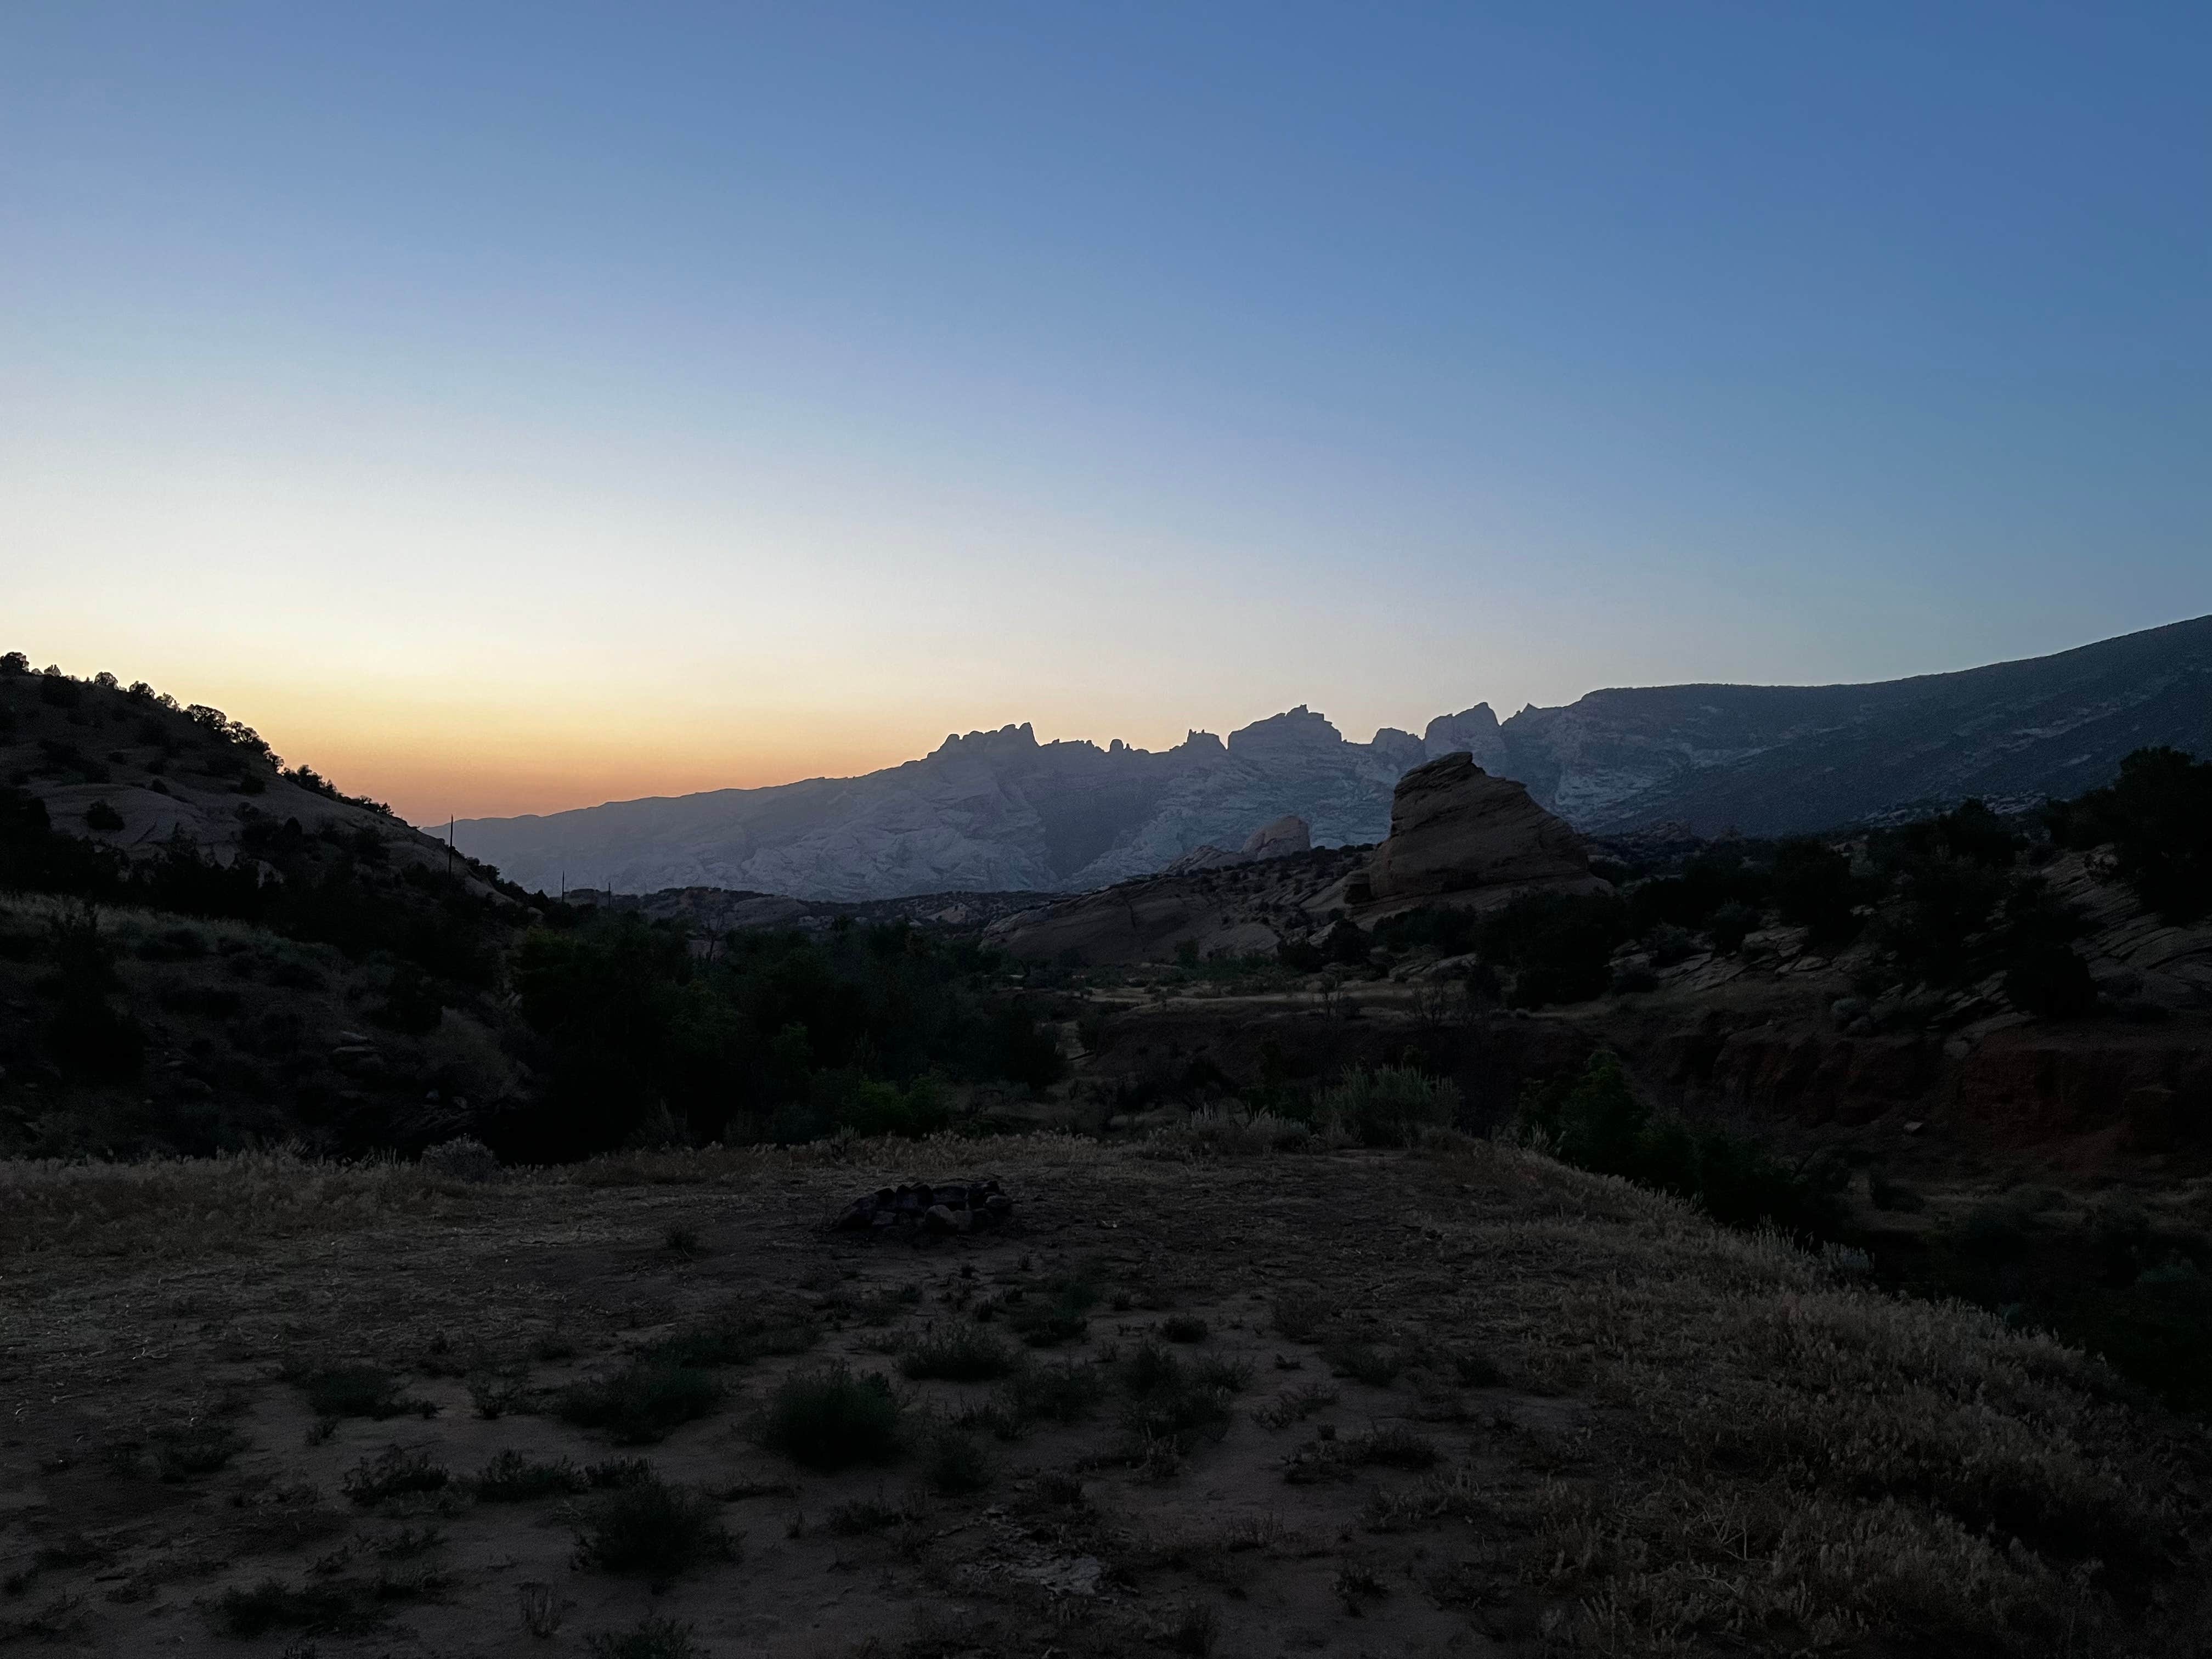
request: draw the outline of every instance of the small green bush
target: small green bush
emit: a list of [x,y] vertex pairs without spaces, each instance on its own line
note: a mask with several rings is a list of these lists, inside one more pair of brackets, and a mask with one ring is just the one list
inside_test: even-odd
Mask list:
[[1449,1127],[1460,1108],[1460,1091],[1449,1081],[1431,1078],[1411,1067],[1385,1066],[1374,1069],[1355,1068],[1320,1095],[1317,1112],[1323,1121],[1368,1146],[1406,1146],[1416,1144],[1424,1127]]
[[603,1430],[619,1443],[634,1444],[656,1443],[678,1426],[712,1413],[721,1404],[726,1394],[721,1383],[699,1369],[648,1356],[608,1376],[576,1382],[562,1392],[556,1405],[560,1416],[578,1426]]
[[708,1560],[736,1559],[737,1542],[720,1521],[718,1505],[702,1492],[668,1485],[657,1477],[619,1488],[595,1502],[586,1513],[578,1534],[576,1560],[578,1566],[617,1574],[639,1573],[665,1579]]
[[1088,1313],[1098,1300],[1099,1291],[1086,1277],[1072,1276],[1050,1287],[1053,1294],[1048,1301],[1023,1301],[1006,1307],[1002,1315],[1008,1328],[1027,1345],[1033,1347],[1048,1347],[1083,1337],[1088,1331]]
[[374,1615],[364,1613],[349,1590],[337,1585],[307,1585],[295,1589],[271,1577],[248,1589],[234,1586],[225,1590],[216,1604],[216,1622],[228,1636],[250,1640],[280,1628],[307,1629],[336,1633],[358,1631],[375,1624]]
[[1176,1315],[1164,1321],[1160,1326],[1161,1334],[1169,1340],[1179,1343],[1194,1343],[1205,1341],[1210,1334],[1208,1326],[1203,1319],[1193,1316]]
[[515,1503],[583,1492],[591,1483],[569,1459],[562,1458],[549,1462],[534,1462],[511,1449],[495,1455],[477,1477],[473,1486],[479,1501],[492,1503]]
[[758,1430],[762,1443],[809,1468],[831,1472],[862,1462],[887,1462],[897,1455],[901,1408],[887,1378],[875,1372],[856,1376],[843,1362],[834,1362],[811,1371],[792,1374],[774,1392]]
[[1334,1310],[1326,1298],[1309,1291],[1292,1291],[1278,1295],[1272,1304],[1271,1316],[1274,1328],[1285,1338],[1297,1342],[1310,1340],[1327,1324]]
[[980,1491],[990,1485],[996,1470],[988,1453],[970,1437],[954,1430],[945,1430],[932,1437],[924,1449],[922,1474],[937,1491],[948,1494],[964,1494]]
[[1249,1376],[1218,1364],[1188,1368],[1174,1352],[1149,1340],[1135,1349],[1123,1365],[1123,1385],[1132,1397],[1124,1414],[1124,1425],[1140,1443],[1170,1444],[1177,1453],[1187,1454],[1200,1437],[1219,1440],[1233,1418],[1228,1396]]
[[626,1632],[599,1632],[586,1638],[586,1652],[594,1659],[703,1659],[704,1651],[693,1641],[693,1626],[649,1614],[633,1630]]
[[427,1402],[404,1396],[402,1382],[380,1368],[367,1365],[350,1365],[299,1370],[289,1377],[303,1390],[308,1405],[319,1418],[364,1418],[380,1420],[406,1414],[434,1415],[437,1407]]
[[1097,1367],[1069,1362],[1035,1365],[1013,1374],[995,1391],[994,1404],[1017,1427],[1042,1419],[1067,1425],[1088,1418],[1104,1394],[1104,1382]]
[[1336,1375],[1351,1378],[1371,1387],[1389,1389],[1405,1369],[1401,1357],[1393,1351],[1349,1339],[1340,1339],[1323,1346],[1323,1356]]
[[159,1432],[154,1437],[154,1459],[158,1477],[166,1483],[177,1484],[196,1477],[217,1472],[249,1443],[242,1434],[223,1424],[197,1424]]
[[393,1445],[373,1461],[364,1459],[343,1478],[343,1489],[351,1502],[366,1507],[393,1496],[439,1491],[448,1486],[450,1471],[425,1451],[408,1451]]
[[1394,1425],[1354,1438],[1347,1448],[1352,1461],[1364,1464],[1384,1466],[1413,1471],[1425,1470],[1435,1465],[1440,1455],[1434,1443],[1403,1425]]
[[902,1374],[911,1379],[939,1379],[964,1382],[984,1381],[1009,1375],[1021,1364],[1018,1352],[990,1333],[969,1325],[951,1325],[924,1336],[904,1352],[899,1362]]
[[649,1358],[672,1364],[697,1367],[741,1365],[767,1356],[793,1356],[810,1351],[819,1340],[819,1332],[806,1320],[772,1321],[752,1318],[724,1320],[678,1334],[653,1346]]
[[1836,1188],[1849,1172],[1839,1164],[1813,1164],[1794,1170],[1783,1166],[1751,1139],[1719,1131],[1697,1132],[1679,1122],[1655,1120],[1648,1106],[1637,1100],[1617,1057],[1601,1050],[1579,1076],[1525,1091],[1516,1132],[1545,1147],[1564,1162],[1601,1173],[1615,1175],[1692,1200],[1722,1224],[1743,1229],[1770,1224],[1803,1239],[1837,1237],[1844,1222]]

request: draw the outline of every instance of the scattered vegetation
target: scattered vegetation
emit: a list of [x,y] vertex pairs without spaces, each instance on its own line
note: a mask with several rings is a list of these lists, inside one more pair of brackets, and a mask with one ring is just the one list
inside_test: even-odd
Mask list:
[[841,1361],[790,1375],[774,1391],[757,1432],[762,1443],[815,1470],[833,1471],[861,1463],[889,1462],[898,1455],[901,1407],[888,1380],[877,1372],[856,1376]]
[[712,1498],[694,1490],[672,1486],[656,1476],[620,1486],[591,1504],[578,1531],[575,1557],[578,1566],[615,1574],[637,1574],[665,1580],[708,1561],[736,1559],[738,1542],[719,1519],[719,1508]]
[[946,1324],[917,1340],[905,1350],[900,1359],[901,1373],[911,1379],[934,1378],[962,1382],[984,1381],[1006,1376],[1021,1364],[1018,1352],[987,1330],[968,1324]]
[[649,1354],[607,1376],[572,1384],[557,1396],[557,1414],[579,1426],[603,1431],[619,1444],[654,1443],[683,1424],[709,1414],[720,1407],[726,1393],[721,1382],[702,1369]]
[[478,1501],[491,1503],[519,1503],[549,1497],[571,1495],[589,1489],[591,1480],[568,1458],[534,1462],[518,1451],[508,1449],[494,1455],[472,1483]]
[[1844,1223],[1838,1192],[1849,1170],[1834,1164],[1787,1167],[1748,1139],[1717,1130],[1697,1131],[1676,1121],[1662,1119],[1637,1097],[1616,1056],[1601,1051],[1579,1076],[1533,1087],[1524,1096],[1516,1128],[1519,1135],[1576,1166],[1632,1180],[1691,1200],[1723,1224],[1742,1228],[1771,1224],[1803,1240],[1838,1237]]
[[634,1629],[625,1632],[600,1632],[586,1638],[586,1650],[594,1659],[702,1659],[705,1652],[694,1640],[692,1626],[648,1613]]
[[369,1506],[397,1496],[442,1491],[450,1480],[450,1471],[426,1450],[410,1451],[393,1445],[373,1460],[364,1459],[344,1476],[343,1489],[349,1498],[358,1505]]

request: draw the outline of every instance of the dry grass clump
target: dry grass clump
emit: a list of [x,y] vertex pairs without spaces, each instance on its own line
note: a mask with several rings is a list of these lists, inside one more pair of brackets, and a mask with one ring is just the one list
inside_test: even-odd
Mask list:
[[450,1471],[425,1450],[409,1451],[394,1445],[373,1460],[364,1459],[345,1475],[342,1486],[347,1497],[357,1505],[370,1506],[392,1497],[441,1491],[450,1483]]
[[738,1542],[720,1522],[718,1505],[704,1493],[671,1485],[655,1476],[618,1488],[591,1505],[578,1531],[575,1558],[578,1566],[617,1574],[636,1573],[664,1580],[708,1561],[736,1559]]
[[648,1614],[632,1630],[622,1632],[599,1632],[586,1638],[586,1650],[594,1659],[696,1659],[706,1652],[695,1643],[692,1625]]
[[476,1478],[472,1486],[480,1503],[518,1503],[549,1497],[570,1495],[586,1491],[591,1484],[586,1474],[568,1458],[533,1461],[512,1449],[495,1455]]
[[1453,1495],[1431,1484],[1370,1510],[1369,1524],[1389,1531],[1474,1505],[1525,1538],[1524,1570],[1537,1589],[1573,1606],[1577,1638],[1600,1648],[1654,1650],[1770,1639],[1779,1630],[1808,1650],[1905,1632],[2000,1654],[2109,1650],[2096,1634],[2117,1616],[2107,1584],[2164,1555],[2179,1529],[2166,1466],[2094,1363],[1968,1307],[1895,1300],[1838,1284],[1815,1260],[1774,1237],[1719,1231],[1680,1204],[1609,1179],[1577,1176],[1531,1154],[1487,1154],[1573,1201],[1581,1213],[1499,1218],[1467,1229],[1468,1241],[1498,1265],[1490,1309],[1512,1333],[1520,1365],[1555,1388],[1588,1390],[1625,1418],[1601,1444],[1638,1448],[1626,1464],[1592,1443],[1529,1444],[1528,1462],[1553,1476],[1528,1494]]
[[866,1462],[887,1462],[898,1455],[901,1405],[886,1378],[876,1373],[856,1376],[841,1361],[790,1376],[775,1391],[757,1429],[761,1443],[809,1468],[829,1472]]
[[281,1152],[225,1154],[212,1159],[159,1158],[126,1164],[56,1160],[0,1160],[0,1254],[17,1257],[61,1248],[100,1255],[187,1259],[255,1239],[287,1237],[409,1218],[446,1218],[468,1205],[467,1193],[415,1164],[388,1161],[344,1164],[309,1159]]
[[558,1414],[573,1424],[605,1431],[619,1444],[641,1444],[658,1442],[679,1425],[712,1413],[720,1406],[726,1392],[721,1383],[702,1370],[648,1356],[605,1376],[580,1382],[562,1391],[556,1404]]
[[971,1325],[952,1324],[929,1333],[909,1346],[900,1358],[900,1371],[909,1379],[939,1379],[964,1382],[986,1381],[1006,1376],[1018,1368],[1022,1359],[1018,1352],[991,1333]]

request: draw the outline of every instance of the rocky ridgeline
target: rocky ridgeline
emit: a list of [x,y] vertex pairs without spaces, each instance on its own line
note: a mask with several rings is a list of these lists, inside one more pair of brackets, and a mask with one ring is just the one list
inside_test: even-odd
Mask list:
[[1527,708],[1502,723],[1486,703],[1432,720],[1421,734],[1385,726],[1358,744],[1304,705],[1219,737],[1197,731],[1168,750],[1038,739],[1026,723],[951,737],[927,757],[860,777],[617,803],[550,816],[463,821],[458,844],[527,886],[555,890],[566,874],[629,894],[682,888],[738,889],[809,901],[862,901],[951,891],[1083,891],[1168,869],[1195,850],[1235,848],[1254,825],[1295,815],[1316,848],[1373,843],[1385,833],[1394,787],[1408,769],[1458,752],[1492,776],[1519,781],[1534,804],[1583,831],[1611,834],[1673,823],[1701,836],[1808,833],[1953,804],[1971,795],[2015,805],[2104,784],[2130,750],[2158,743],[2212,754],[2212,617],[2026,661],[1872,684],[1804,687],[1695,685],[1597,690],[1562,708]]

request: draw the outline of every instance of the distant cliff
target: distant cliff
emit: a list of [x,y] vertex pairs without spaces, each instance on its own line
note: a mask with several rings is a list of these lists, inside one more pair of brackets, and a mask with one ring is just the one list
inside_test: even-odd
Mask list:
[[2160,742],[2212,755],[2212,617],[2028,660],[1899,681],[1832,687],[1686,686],[1597,690],[1562,708],[1528,708],[1501,723],[1486,703],[1431,720],[1422,735],[1384,727],[1367,743],[1347,742],[1323,716],[1301,707],[1219,737],[1197,731],[1166,751],[1037,740],[1028,724],[950,738],[927,757],[860,777],[617,803],[549,816],[462,821],[458,844],[528,886],[605,885],[632,893],[684,886],[744,889],[814,899],[859,900],[955,890],[1080,891],[1161,870],[1196,847],[1237,847],[1259,828],[1289,814],[1305,820],[1316,848],[1376,842],[1387,832],[1393,787],[1404,772],[1438,755],[1465,750],[1488,773],[1524,782],[1535,801],[1587,832],[1681,823],[1701,833],[1784,834],[1905,814],[1979,795],[2008,804],[2073,793],[2107,781],[2129,750]]

